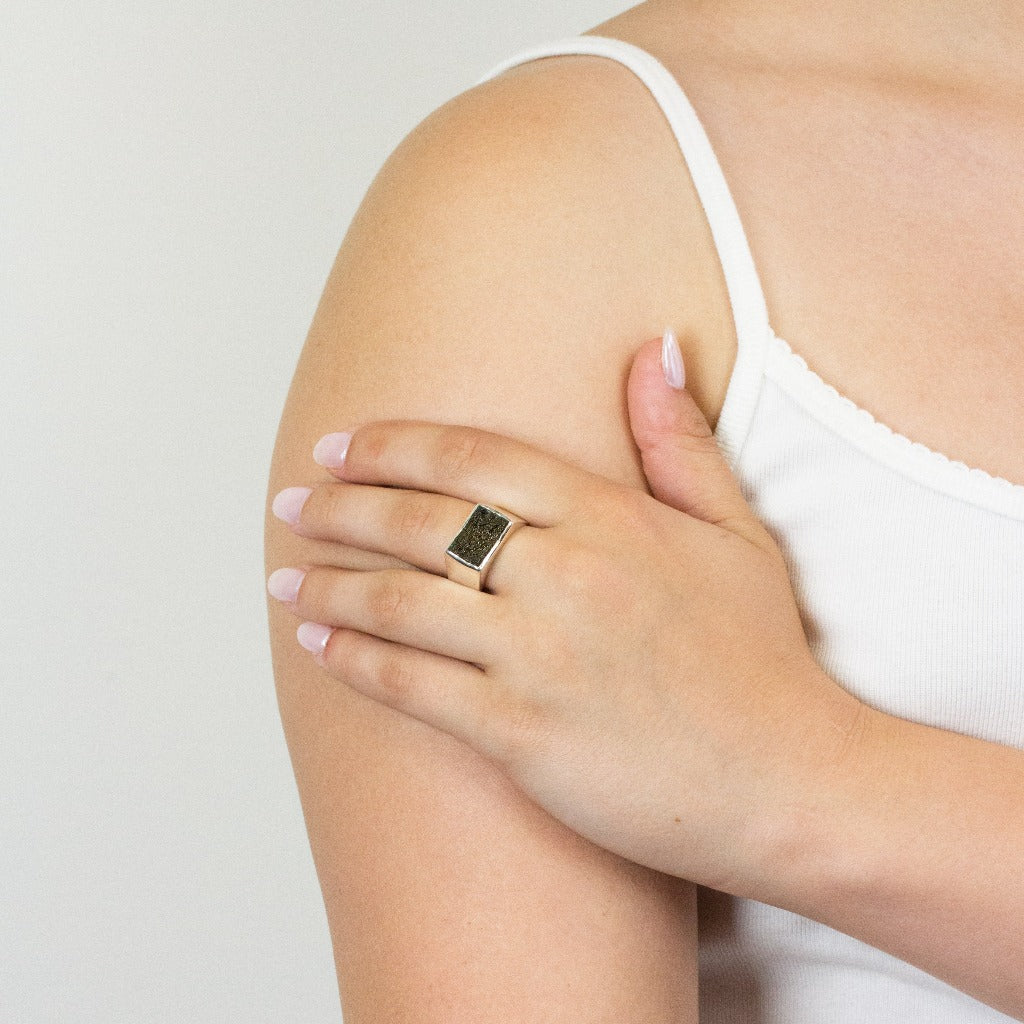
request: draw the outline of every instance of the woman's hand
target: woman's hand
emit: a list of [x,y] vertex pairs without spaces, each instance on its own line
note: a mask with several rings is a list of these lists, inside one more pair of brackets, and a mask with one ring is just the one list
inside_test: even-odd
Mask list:
[[[408,420],[374,421],[354,428],[344,458],[327,459],[336,481],[280,492],[273,507],[297,534],[394,556],[412,567],[365,571],[316,564],[278,569],[267,586],[300,617],[299,639],[337,681],[459,738],[499,764],[528,796],[587,839],[640,864],[744,896],[760,892],[760,879],[784,857],[796,823],[843,761],[865,708],[819,669],[810,653],[781,551],[747,505],[701,413],[685,390],[667,387],[654,342],[640,348],[629,381],[630,418],[655,495],[627,488],[510,438],[473,428]],[[477,502],[505,509],[527,520],[498,551],[481,592],[446,579],[444,552]]]

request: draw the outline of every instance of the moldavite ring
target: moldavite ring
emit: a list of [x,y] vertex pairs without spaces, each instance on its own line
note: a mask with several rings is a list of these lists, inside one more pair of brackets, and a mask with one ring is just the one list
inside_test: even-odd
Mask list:
[[513,532],[521,526],[526,525],[525,521],[509,512],[478,503],[467,518],[459,532],[449,545],[445,553],[447,578],[476,590],[482,590],[487,572],[498,550]]

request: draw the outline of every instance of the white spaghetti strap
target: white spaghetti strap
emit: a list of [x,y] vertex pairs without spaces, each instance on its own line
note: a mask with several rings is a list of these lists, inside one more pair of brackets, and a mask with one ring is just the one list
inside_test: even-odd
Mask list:
[[581,35],[535,44],[503,60],[473,84],[478,85],[519,64],[542,57],[575,54],[611,57],[628,67],[644,82],[661,108],[677,140],[705,213],[723,270],[737,334],[737,356],[715,432],[716,438],[731,466],[737,461],[759,394],[771,331],[763,292],[742,224],[721,168],[697,114],[675,77],[649,51],[612,37]]

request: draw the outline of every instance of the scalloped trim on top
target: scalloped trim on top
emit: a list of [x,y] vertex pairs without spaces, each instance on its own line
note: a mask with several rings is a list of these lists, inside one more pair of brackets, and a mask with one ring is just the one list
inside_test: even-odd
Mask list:
[[902,453],[905,460],[912,462],[950,480],[960,480],[966,484],[987,488],[1014,501],[1024,502],[1024,485],[967,464],[911,439],[878,420],[866,409],[858,405],[819,376],[797,352],[782,338],[770,330],[769,335],[770,352],[773,356],[785,359],[791,377],[795,374],[810,390],[812,396],[823,409],[837,409],[856,429],[858,436],[866,442],[876,441]]

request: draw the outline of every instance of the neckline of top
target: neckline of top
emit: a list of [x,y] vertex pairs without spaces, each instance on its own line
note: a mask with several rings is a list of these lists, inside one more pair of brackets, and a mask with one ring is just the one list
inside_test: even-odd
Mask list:
[[1013,518],[1024,520],[1024,485],[953,458],[895,430],[848,397],[810,368],[804,358],[792,348],[788,342],[769,329],[764,375],[781,385],[788,394],[817,419],[869,455],[931,488]]
[[737,339],[737,354],[714,436],[733,468],[742,452],[763,376],[770,376],[820,421],[881,462],[931,488],[1010,517],[1024,520],[1024,486],[955,459],[897,432],[822,379],[790,345],[773,331],[759,274],[730,188],[702,121],[678,79],[650,52],[617,37],[583,34],[535,43],[502,60],[477,81],[484,81],[517,64],[545,56],[588,54],[612,58],[631,68],[649,88],[667,118],[679,145],[705,212],[725,278]]

